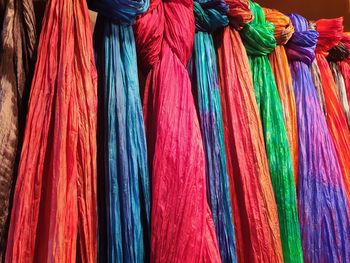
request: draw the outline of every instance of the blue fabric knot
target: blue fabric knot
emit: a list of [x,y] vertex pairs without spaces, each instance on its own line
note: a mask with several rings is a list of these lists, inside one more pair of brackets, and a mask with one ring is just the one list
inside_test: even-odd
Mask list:
[[227,15],[226,15],[229,9],[228,5],[226,4],[224,0],[211,0],[206,2],[199,2],[195,1],[194,4],[195,23],[197,32],[198,31],[206,32],[210,33],[221,27],[228,25],[229,21]]
[[148,8],[150,3],[149,0],[87,0],[90,9],[97,12],[119,24],[133,24],[135,21],[137,16],[144,13]]
[[317,43],[318,36],[318,32],[314,30],[309,30],[308,21],[303,17],[299,15],[295,14],[289,14],[288,16],[290,17],[294,27],[295,31],[293,35],[286,45],[286,50],[289,61],[300,61],[305,63],[310,66],[315,57],[315,51]]

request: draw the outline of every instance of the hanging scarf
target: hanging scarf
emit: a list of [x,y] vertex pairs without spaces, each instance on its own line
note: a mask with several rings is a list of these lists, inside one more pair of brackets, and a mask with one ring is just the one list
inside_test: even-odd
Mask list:
[[178,0],[170,1],[152,0],[149,10],[135,23],[135,33],[137,50],[141,65],[147,78],[146,82],[144,102],[144,110],[150,165],[152,176],[151,247],[151,262],[221,262],[212,217],[207,201],[205,171],[205,158],[201,133],[191,89],[191,85],[186,66],[192,52],[195,29],[193,9],[193,0]]
[[230,189],[236,236],[238,262],[283,262],[276,205],[270,178],[265,149],[262,129],[253,89],[252,77],[246,52],[238,32],[235,28],[241,28],[253,18],[248,6],[248,0],[226,0],[229,7],[228,17],[231,25],[219,31],[216,37],[221,100],[228,172],[230,184]]
[[228,24],[228,19],[226,15],[228,7],[223,0],[207,0],[194,3],[194,8],[196,31],[194,41],[194,72],[195,78],[193,87],[195,88],[196,100],[198,107],[206,161],[206,171],[208,186],[208,198],[213,217],[222,262],[237,262],[236,253],[236,248],[232,213],[226,164],[226,157],[223,133],[223,129],[216,61],[216,56],[212,37],[210,33]]
[[343,112],[345,116],[347,121],[348,127],[350,127],[350,111],[344,79],[337,62],[340,62],[345,59],[349,56],[349,50],[340,42],[338,45],[329,50],[329,55],[328,53],[327,60],[329,61],[329,65],[330,67],[335,81],[337,94],[341,104]]
[[304,257],[304,262],[349,262],[349,245],[350,231],[349,216],[341,173],[336,154],[316,90],[314,86],[308,66],[313,62],[318,34],[315,30],[308,30],[308,23],[306,19],[298,15],[291,14],[290,17],[295,29],[295,33],[288,43],[286,49],[292,76],[297,109],[299,148],[298,208]]
[[256,3],[250,1],[250,8],[254,16],[254,20],[245,26],[241,33],[242,38],[247,51],[252,71],[255,94],[262,121],[267,154],[271,178],[277,205],[281,236],[283,256],[285,262],[302,262],[303,260],[301,245],[299,224],[297,210],[296,196],[291,157],[288,140],[283,118],[283,113],[271,67],[269,62],[267,56],[276,46],[276,42],[274,36],[274,26],[270,22],[266,21],[263,9]]
[[284,46],[290,38],[294,32],[294,29],[289,18],[276,10],[264,9],[266,20],[274,24],[275,29],[274,34],[277,46],[269,55],[269,60],[271,64],[272,71],[273,71],[280,99],[282,106],[284,121],[287,133],[293,164],[293,169],[295,181],[295,185],[297,186],[298,163],[298,136],[297,132],[296,109],[291,76],[287,58]]
[[[344,59],[340,61],[337,62],[338,65],[344,79],[347,96],[348,101],[350,104],[350,55]],[[343,36],[341,41],[347,50],[350,50],[350,35],[347,34],[349,33],[345,33]]]
[[97,99],[96,92],[96,72],[94,63],[91,31],[87,6],[85,0],[49,0],[47,6],[38,51],[38,57],[31,92],[23,146],[19,166],[18,177],[14,197],[6,255],[6,262],[91,262],[96,262],[97,217],[96,212],[96,124]]
[[[320,102],[324,113],[326,115],[327,113],[324,95],[321,78],[320,71],[317,61],[317,59],[313,59],[312,64],[309,66],[314,85],[317,91]],[[314,21],[309,21],[309,29],[312,30],[316,30],[316,25]]]
[[31,80],[31,76],[36,38],[34,9],[32,0],[0,0],[0,31],[1,35],[0,42],[0,261],[1,263],[6,246],[6,240],[8,221],[10,197],[13,186],[15,163],[18,147],[18,142],[20,134],[20,122],[25,120],[25,115],[22,108],[26,106],[26,101],[22,102],[29,90],[29,84]]
[[323,91],[325,96],[325,100],[327,112],[326,118],[331,135],[333,139],[344,181],[347,199],[350,206],[350,132],[347,126],[346,119],[342,109],[340,101],[336,89],[336,85],[330,68],[326,59],[327,52],[341,40],[343,33],[343,21],[341,17],[337,19],[326,19],[318,20],[316,23],[319,34],[319,38],[317,43],[316,56],[317,62],[320,68],[321,79]]
[[[100,101],[99,105],[100,131],[98,152],[100,171],[99,176],[105,183],[101,182],[101,199],[107,199],[99,203],[99,257],[102,262],[106,262],[105,255],[107,251],[108,262],[144,262],[149,260],[149,250],[150,196],[147,157],[146,143],[140,97],[134,36],[131,25],[135,20],[136,16],[146,11],[149,5],[149,0],[139,1],[130,0],[118,2],[107,0],[90,0],[89,6],[98,12],[94,35],[96,62],[99,75],[99,95]],[[106,224],[105,233],[102,224]]]

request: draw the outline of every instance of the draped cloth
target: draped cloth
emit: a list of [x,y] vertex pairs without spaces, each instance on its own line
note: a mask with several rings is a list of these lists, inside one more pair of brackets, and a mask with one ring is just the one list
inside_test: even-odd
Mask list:
[[143,109],[145,118],[152,187],[151,230],[151,262],[221,262],[218,248],[212,216],[207,202],[205,170],[205,158],[201,133],[191,89],[191,85],[186,66],[192,52],[194,35],[195,31],[193,9],[193,1],[187,0],[164,1],[152,0],[148,11],[138,19],[134,27],[137,50],[141,66],[146,76],[146,83]]
[[13,188],[15,161],[17,153],[20,130],[20,121],[25,119],[24,117],[22,99],[28,91],[28,84],[31,80],[31,74],[34,54],[36,41],[35,18],[32,0],[0,0],[0,31],[1,35],[0,42],[0,261],[1,263],[6,246],[6,240],[10,198],[11,192]]
[[308,23],[306,19],[293,13],[290,17],[295,29],[295,33],[286,46],[287,54],[290,64],[297,109],[299,152],[298,207],[304,258],[304,262],[349,262],[349,240],[350,234],[349,216],[342,177],[334,146],[330,135],[317,93],[310,74],[309,66],[314,59],[318,33],[314,30],[308,30]]
[[319,37],[316,50],[316,57],[320,70],[323,91],[324,93],[326,109],[327,113],[326,118],[327,122],[337,154],[345,185],[345,189],[347,197],[348,203],[350,202],[350,131],[348,128],[345,115],[344,115],[338,95],[336,85],[330,68],[326,59],[327,52],[341,40],[343,33],[343,20],[341,17],[336,19],[323,19],[316,21],[317,29],[319,33]]
[[99,96],[99,139],[98,156],[99,176],[103,181],[99,183],[99,197],[104,200],[99,201],[99,259],[103,262],[144,262],[149,260],[150,226],[150,190],[148,172],[146,141],[139,89],[135,41],[131,24],[135,21],[137,15],[144,13],[149,5],[149,1],[136,1],[130,0],[117,2],[108,0],[91,0],[88,6],[98,12],[94,35],[94,41],[96,64],[99,76],[98,90]]
[[276,46],[276,41],[274,37],[274,27],[272,23],[266,21],[263,9],[256,3],[250,1],[250,9],[254,16],[254,20],[245,26],[241,32],[242,39],[247,51],[253,76],[254,90],[263,126],[264,136],[271,178],[277,205],[282,245],[283,257],[285,262],[303,262],[297,207],[296,195],[291,157],[286,130],[284,123],[282,108],[272,70],[267,56]]
[[[338,65],[344,78],[347,95],[348,101],[350,104],[350,56],[349,56],[343,60],[338,62]],[[341,41],[348,50],[350,50],[350,33],[344,33],[342,37]]]
[[[317,61],[317,59],[313,59],[313,60],[310,66],[309,66],[311,73],[312,79],[318,94],[319,99],[321,103],[322,108],[325,115],[327,114],[327,113],[324,94],[322,86],[322,82],[321,78],[320,71]],[[314,21],[309,21],[309,29],[314,30],[316,30],[316,25]]]
[[271,183],[265,149],[262,127],[254,94],[252,78],[247,55],[241,39],[237,30],[253,19],[248,6],[248,1],[242,0],[227,0],[226,2],[229,6],[228,14],[230,25],[220,30],[215,37],[218,59],[219,81],[220,95],[224,128],[224,136],[226,149],[227,167],[229,177],[231,198],[234,219],[238,262],[283,262],[276,204]]
[[223,129],[222,114],[221,109],[216,56],[211,32],[228,24],[228,19],[226,15],[228,7],[223,0],[218,1],[216,0],[205,1],[194,2],[194,8],[196,31],[194,39],[194,45],[193,54],[194,60],[193,87],[198,110],[206,160],[206,173],[208,185],[208,198],[213,217],[222,262],[237,262],[233,220],[226,163],[226,158]]
[[49,0],[47,6],[38,51],[38,57],[31,90],[25,133],[14,197],[5,262],[87,262],[95,262],[97,257],[96,172],[96,114],[97,110],[96,73],[94,62],[91,31],[87,6],[85,0]]
[[272,23],[275,27],[274,34],[276,41],[276,47],[269,55],[269,59],[276,83],[277,88],[282,106],[284,121],[287,133],[293,164],[293,171],[295,180],[295,184],[297,187],[298,163],[298,140],[297,127],[296,112],[295,99],[292,84],[292,79],[284,46],[293,34],[294,33],[294,29],[288,16],[286,16],[276,10],[268,9],[264,8],[266,20]]
[[344,78],[340,70],[340,68],[337,62],[340,62],[345,59],[349,56],[349,50],[341,43],[339,43],[339,44],[331,49],[328,54],[327,59],[329,61],[329,65],[330,67],[335,81],[337,94],[341,104],[344,115],[345,115],[348,126],[349,128],[350,126],[350,109],[347,97],[345,82]]

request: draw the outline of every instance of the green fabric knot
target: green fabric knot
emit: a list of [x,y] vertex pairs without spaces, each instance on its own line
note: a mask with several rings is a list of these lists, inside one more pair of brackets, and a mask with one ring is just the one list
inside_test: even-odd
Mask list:
[[245,47],[249,56],[263,56],[267,55],[273,51],[276,46],[276,41],[274,35],[274,25],[266,20],[264,12],[260,5],[254,2],[250,2],[250,9],[254,15],[253,21],[246,25],[240,33]]

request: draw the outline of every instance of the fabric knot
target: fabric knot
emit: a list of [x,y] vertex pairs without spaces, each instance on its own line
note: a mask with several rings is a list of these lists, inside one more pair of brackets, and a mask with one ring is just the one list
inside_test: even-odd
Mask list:
[[117,23],[124,24],[133,24],[135,21],[137,16],[143,13],[148,9],[149,5],[149,0],[87,0],[90,9],[97,12],[102,15],[113,20]]
[[343,19],[341,16],[340,18],[330,19],[321,19],[317,21],[316,22],[316,29],[319,33],[319,36],[316,51],[318,53],[324,53],[328,52],[331,48],[337,45],[340,41],[343,35]]
[[266,16],[266,20],[274,24],[275,29],[274,32],[274,36],[278,45],[285,45],[292,36],[294,32],[294,28],[289,17],[280,12],[276,10],[264,8],[265,16]]
[[350,54],[350,52],[348,48],[341,42],[337,44],[338,45],[330,49],[327,58],[328,61],[336,62],[345,60]]
[[212,0],[205,2],[199,2],[195,1],[194,4],[195,24],[197,32],[198,31],[206,32],[210,33],[221,27],[226,26],[229,22],[226,14],[228,11],[228,6],[224,0]]
[[264,12],[260,5],[254,2],[250,2],[250,8],[252,12],[255,16],[252,22],[246,25],[241,32],[241,36],[247,51],[248,55],[253,56],[261,56],[268,55],[276,46],[276,41],[274,37],[274,25],[266,20]]
[[288,15],[291,20],[295,30],[294,34],[292,36],[288,42],[285,47],[288,58],[291,61],[299,61],[303,62],[309,66],[315,58],[315,51],[317,43],[318,36],[318,32],[314,30],[309,30],[309,25],[307,20],[303,17],[299,15],[295,14]]
[[227,5],[228,3],[229,9],[227,16],[228,16],[230,25],[235,28],[239,30],[243,28],[244,26],[245,25],[253,20],[253,15],[250,9],[249,8],[249,2],[246,0],[226,0]]

